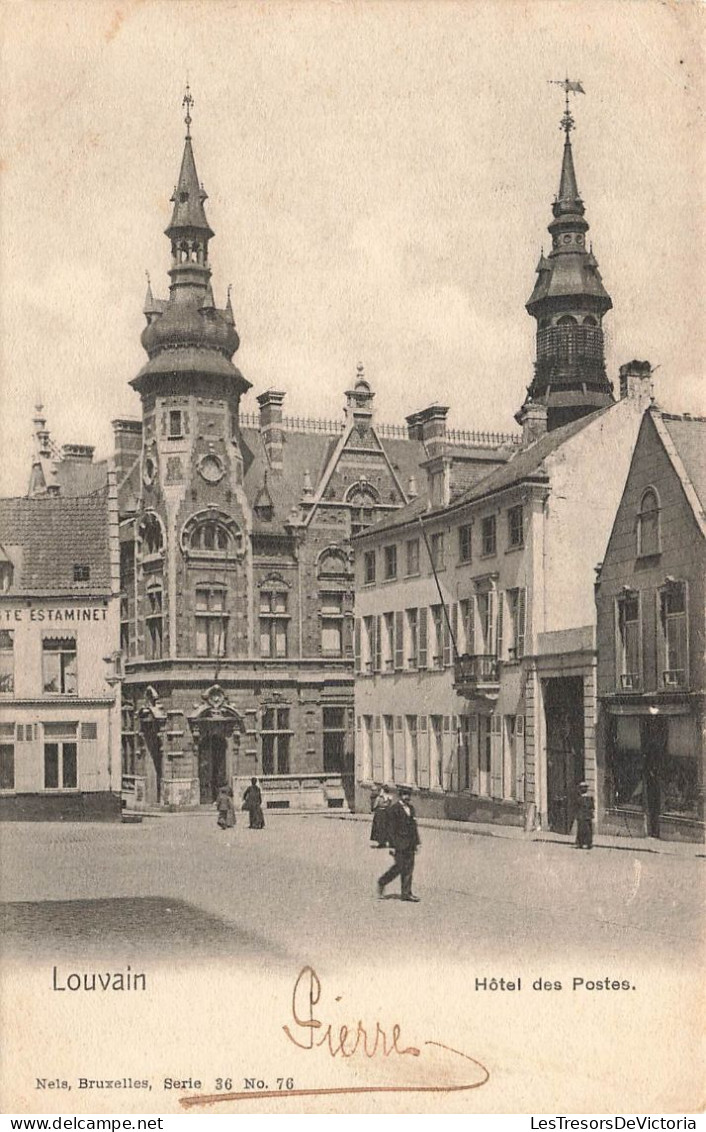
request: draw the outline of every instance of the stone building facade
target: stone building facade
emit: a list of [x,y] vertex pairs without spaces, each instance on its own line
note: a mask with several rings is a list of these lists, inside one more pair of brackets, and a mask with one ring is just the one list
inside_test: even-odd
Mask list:
[[[220,785],[230,781],[238,792],[253,775],[260,777],[269,807],[306,808],[347,806],[353,798],[353,631],[354,577],[351,535],[415,497],[429,438],[440,426],[433,409],[411,428],[379,425],[374,416],[374,393],[360,365],[346,395],[343,419],[336,421],[294,420],[283,415],[284,392],[271,388],[257,396],[258,412],[244,411],[241,401],[251,385],[231,361],[240,344],[230,299],[217,308],[212,291],[209,246],[213,234],[204,212],[205,192],[197,176],[187,109],[187,135],[167,235],[171,249],[169,298],[156,298],[148,285],[142,342],[149,359],[131,384],[141,399],[142,419],[114,421],[121,522],[121,647],[126,660],[123,693],[123,770],[144,805],[178,807],[211,804]],[[453,435],[467,484],[482,466],[505,459],[494,455],[504,438]]]

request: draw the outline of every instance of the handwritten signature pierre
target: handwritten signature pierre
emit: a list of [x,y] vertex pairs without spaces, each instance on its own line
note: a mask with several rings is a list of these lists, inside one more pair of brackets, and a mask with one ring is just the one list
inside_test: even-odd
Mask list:
[[[289,1041],[301,1050],[312,1052],[320,1050],[328,1057],[349,1059],[356,1056],[368,1059],[420,1058],[420,1082],[415,1084],[396,1085],[392,1084],[295,1089],[286,1092],[265,1090],[194,1095],[180,1098],[180,1105],[185,1108],[237,1101],[301,1096],[338,1095],[364,1093],[455,1092],[476,1089],[486,1084],[490,1077],[488,1069],[477,1059],[438,1041],[422,1041],[419,1046],[403,1044],[400,1024],[394,1023],[384,1028],[379,1019],[365,1026],[360,1019],[351,1024],[337,1024],[317,1016],[323,1013],[321,980],[312,966],[307,965],[298,973],[292,992],[290,1022],[281,1028]],[[452,1055],[452,1059],[446,1058],[442,1076],[447,1082],[452,1061],[457,1073],[460,1067],[454,1058],[463,1059],[470,1077],[456,1084],[434,1082],[432,1065],[422,1056],[425,1052],[431,1055],[433,1049]]]

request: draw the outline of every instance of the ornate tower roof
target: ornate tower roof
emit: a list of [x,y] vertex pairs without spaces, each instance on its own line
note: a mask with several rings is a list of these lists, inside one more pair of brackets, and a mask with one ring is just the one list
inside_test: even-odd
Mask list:
[[219,309],[214,301],[209,260],[209,242],[214,234],[207,221],[204,206],[207,196],[198,178],[190,133],[193,99],[187,85],[183,103],[186,109],[185,121],[187,129],[179,176],[172,198],[174,205],[171,221],[165,232],[171,243],[171,257],[169,299],[154,297],[148,276],[147,294],[143,310],[147,321],[141,340],[150,359],[131,384],[140,392],[161,376],[200,376],[227,378],[233,392],[243,393],[250,386],[231,360],[239,345],[239,337],[236,329],[229,295],[225,308]]
[[537,268],[537,279],[526,309],[537,321],[537,353],[534,379],[529,388],[527,401],[537,401],[547,406],[549,430],[612,402],[612,387],[605,370],[602,318],[612,307],[612,302],[603,284],[592,249],[586,246],[586,234],[589,229],[583,202],[579,194],[570,135],[575,123],[569,108],[569,93],[583,93],[582,85],[568,80],[560,81],[566,97],[565,112],[560,124],[565,136],[558,195],[552,205],[553,218],[548,227],[553,244],[547,257],[542,253]]

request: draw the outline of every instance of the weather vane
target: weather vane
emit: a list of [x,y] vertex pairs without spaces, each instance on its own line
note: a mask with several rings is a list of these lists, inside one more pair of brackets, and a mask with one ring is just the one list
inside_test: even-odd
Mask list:
[[561,120],[560,127],[564,130],[568,137],[569,132],[574,128],[574,120],[570,112],[569,97],[569,93],[585,93],[584,89],[580,81],[572,81],[567,78],[563,80],[549,80],[550,85],[559,85],[565,91],[565,112]]
[[190,127],[192,120],[190,111],[194,104],[194,100],[191,94],[189,84],[187,79],[185,93],[182,104],[186,109],[185,123],[187,127],[187,138],[190,138]]

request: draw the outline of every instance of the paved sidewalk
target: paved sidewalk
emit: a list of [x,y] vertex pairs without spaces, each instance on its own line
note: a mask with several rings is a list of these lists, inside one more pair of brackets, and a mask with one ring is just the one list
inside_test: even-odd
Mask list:
[[[539,830],[525,831],[523,827],[490,823],[427,818],[418,818],[418,826],[471,836],[488,837],[515,841],[552,843],[570,845],[574,844],[574,836]],[[599,850],[612,849],[631,852],[664,854],[673,856],[706,858],[706,847],[703,843],[685,842],[604,834],[594,834],[594,848]],[[314,817],[334,821],[372,822],[371,814],[316,809],[310,811],[292,810],[266,810],[266,819],[285,820],[289,817]],[[215,810],[211,807],[201,807],[195,810],[181,811],[150,810],[141,812],[145,818],[169,818],[200,817],[215,821]]]

